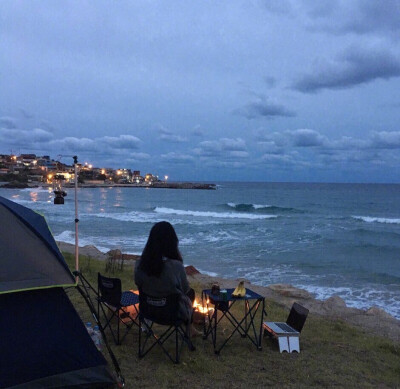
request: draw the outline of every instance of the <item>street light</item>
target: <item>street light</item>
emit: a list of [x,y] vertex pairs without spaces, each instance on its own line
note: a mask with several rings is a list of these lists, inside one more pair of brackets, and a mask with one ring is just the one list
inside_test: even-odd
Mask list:
[[[78,200],[77,196],[78,182],[78,160],[77,156],[61,155],[59,155],[60,159],[62,157],[72,157],[74,162],[74,176],[75,198],[75,251],[75,267],[76,271],[79,271],[79,249],[78,226],[79,221],[78,216]],[[56,204],[64,204],[64,201],[60,202],[53,202]],[[78,276],[76,276],[76,282],[78,282]]]
[[169,177],[168,176],[168,175],[165,175],[164,179],[165,177],[165,181],[166,183]]

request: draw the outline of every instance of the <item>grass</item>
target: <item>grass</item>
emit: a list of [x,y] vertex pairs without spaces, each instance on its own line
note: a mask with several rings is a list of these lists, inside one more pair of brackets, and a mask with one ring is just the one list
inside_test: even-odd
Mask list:
[[[303,330],[300,341],[301,353],[280,354],[276,342],[268,338],[263,338],[263,351],[259,351],[247,340],[235,335],[218,356],[214,354],[211,339],[204,340],[200,337],[194,338],[195,352],[190,352],[184,347],[180,365],[173,365],[162,352],[156,348],[143,359],[137,358],[138,340],[138,331],[134,327],[121,346],[115,346],[110,337],[110,343],[120,365],[128,389],[139,386],[143,388],[174,388],[178,387],[227,388],[252,388],[272,386],[283,388],[322,387],[361,388],[391,388],[400,387],[400,345],[386,339],[368,334],[343,322],[328,320],[322,317],[310,314]],[[82,272],[94,286],[97,285],[97,271],[105,273],[105,263],[81,256],[80,263]],[[78,312],[84,321],[92,321],[90,313],[84,301],[76,290],[69,288],[68,293]],[[124,290],[135,288],[132,266],[125,266],[124,271],[116,271],[112,276],[121,278]],[[288,312],[272,301],[266,301],[268,316],[271,320],[285,320]],[[220,340],[229,330],[230,326],[229,322],[223,322],[218,335]],[[75,266],[73,256],[65,253],[64,255],[71,269]],[[197,296],[201,295],[202,285],[192,285],[196,291]],[[105,351],[105,358],[109,358]]]

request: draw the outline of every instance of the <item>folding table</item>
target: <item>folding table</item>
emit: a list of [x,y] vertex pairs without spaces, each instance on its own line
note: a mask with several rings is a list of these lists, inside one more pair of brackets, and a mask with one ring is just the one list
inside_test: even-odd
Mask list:
[[[249,289],[246,289],[246,296],[237,298],[232,296],[233,289],[227,289],[226,295],[221,294],[217,295],[213,295],[210,289],[206,289],[202,291],[202,303],[203,307],[207,307],[207,312],[208,320],[204,320],[203,339],[207,339],[211,334],[215,353],[219,354],[222,349],[237,331],[242,338],[247,338],[256,346],[258,350],[262,349],[261,343],[263,331],[263,323],[265,311],[265,298]],[[231,323],[233,328],[228,337],[217,348],[217,333],[218,325],[224,317]],[[243,302],[244,308],[243,314],[233,312],[231,307]],[[257,312],[260,308],[261,311],[259,323],[255,321]],[[208,309],[211,304],[215,307],[213,312]],[[218,316],[219,310],[221,314],[219,319]]]

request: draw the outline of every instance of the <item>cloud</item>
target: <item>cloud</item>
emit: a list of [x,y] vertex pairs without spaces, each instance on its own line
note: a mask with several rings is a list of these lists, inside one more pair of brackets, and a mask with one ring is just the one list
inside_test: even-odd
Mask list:
[[264,80],[267,86],[267,88],[272,88],[276,86],[277,82],[276,78],[275,78],[271,76],[267,76],[263,78],[265,79]]
[[11,129],[7,128],[0,128],[0,140],[2,144],[7,144],[20,147],[25,149],[30,147],[33,143],[47,143],[51,141],[54,135],[48,131],[38,128],[30,130],[24,130],[15,128]]
[[254,101],[241,108],[235,110],[234,113],[238,114],[247,118],[248,119],[253,119],[258,117],[262,117],[270,119],[276,117],[292,117],[296,116],[295,112],[288,109],[282,105],[276,102],[269,98],[263,96],[259,96],[256,101]]
[[303,2],[307,16],[310,18],[309,24],[312,28],[338,35],[351,33],[359,35],[380,33],[395,36],[400,29],[400,4],[398,0],[386,0],[381,2],[374,0],[349,0],[335,1],[330,0],[322,1],[320,0],[316,2]]
[[183,143],[188,141],[187,138],[177,135],[173,133],[169,130],[162,126],[158,126],[158,131],[160,135],[160,137],[159,139],[167,142],[174,143]]
[[319,133],[318,131],[310,129],[297,129],[295,130],[288,130],[281,132],[274,132],[270,134],[258,134],[257,137],[259,145],[265,148],[271,148],[271,150],[278,150],[285,146],[289,146],[297,148],[317,147],[327,145],[329,141],[328,141],[327,137]]
[[220,155],[224,153],[236,151],[237,152],[246,152],[246,142],[241,138],[220,138],[219,140],[211,141],[206,141],[200,142],[198,146],[194,151],[197,155],[206,156],[215,156]]
[[195,126],[191,132],[192,135],[198,137],[202,137],[206,134],[205,133],[201,127],[200,125],[196,126]]
[[164,161],[176,163],[189,163],[194,162],[195,158],[194,157],[190,155],[173,152],[170,152],[166,154],[162,154],[161,157]]
[[26,119],[30,119],[34,118],[34,115],[26,110],[22,108],[19,108],[19,112],[20,112],[22,118]]
[[388,131],[384,131],[380,132],[373,132],[371,136],[371,147],[373,148],[384,149],[400,149],[400,131],[386,132]]
[[38,128],[36,128],[31,131],[27,131],[32,142],[49,142],[54,136],[51,132]]
[[245,158],[249,157],[249,153],[246,151],[231,151],[229,154],[230,157],[235,158]]
[[294,147],[313,147],[322,146],[326,141],[326,137],[322,136],[319,132],[309,129],[299,129],[294,131],[288,131],[287,133],[291,137],[291,141]]
[[98,145],[95,140],[87,138],[67,137],[62,138],[49,142],[52,147],[62,151],[66,151],[77,152],[79,151],[84,152],[91,152],[99,150]]
[[113,137],[107,136],[92,139],[88,138],[67,137],[55,140],[51,142],[52,147],[57,147],[63,150],[78,151],[96,152],[97,151],[109,154],[121,153],[121,151],[125,151],[138,149],[142,141],[137,137],[130,135],[123,135],[125,134]]
[[130,149],[137,149],[142,141],[138,138],[134,136],[130,135],[120,135],[117,137],[113,137],[105,136],[97,139],[98,142],[102,143],[106,146],[113,147],[111,148]]
[[0,117],[0,127],[3,128],[9,129],[13,129],[17,128],[15,121],[16,120],[10,117]]
[[283,148],[278,146],[277,145],[274,141],[259,141],[258,144],[265,153],[270,154],[282,154],[283,152]]
[[130,156],[127,161],[130,162],[134,162],[146,160],[150,159],[151,157],[149,154],[140,152],[134,152],[129,154],[129,156]]
[[315,65],[315,69],[311,72],[302,76],[293,84],[292,88],[304,93],[314,93],[324,89],[343,89],[370,82],[379,79],[389,80],[388,79],[400,76],[400,60],[390,52],[384,49],[363,49],[351,47],[338,56],[336,62],[326,63],[319,63]]

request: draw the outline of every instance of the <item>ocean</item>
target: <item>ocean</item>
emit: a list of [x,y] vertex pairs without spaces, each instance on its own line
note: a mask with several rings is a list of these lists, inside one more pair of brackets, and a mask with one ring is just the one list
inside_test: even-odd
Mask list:
[[[234,279],[242,277],[258,285],[285,283],[308,290],[317,298],[324,299],[334,295],[342,297],[350,307],[367,308],[376,304],[400,320],[400,185],[364,184],[247,183],[219,183],[216,190],[185,190],[142,188],[88,188],[78,190],[79,230],[79,245],[93,244],[105,252],[116,247],[127,253],[141,254],[152,225],[161,220],[170,221],[177,231],[185,264],[194,266],[204,273]],[[24,205],[44,214],[56,240],[74,243],[74,189],[68,189],[64,205],[54,205],[52,189],[0,189],[0,195]]]

